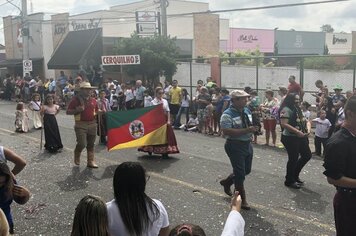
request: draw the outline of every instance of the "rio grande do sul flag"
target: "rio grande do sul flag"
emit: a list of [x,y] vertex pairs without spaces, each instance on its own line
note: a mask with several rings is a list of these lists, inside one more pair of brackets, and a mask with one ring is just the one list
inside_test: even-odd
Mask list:
[[108,138],[107,147],[109,151],[114,150],[144,146],[145,145],[152,145],[167,144],[167,137],[166,133],[167,129],[166,118],[164,114],[162,103],[159,105],[125,111],[114,111],[105,113],[107,124],[107,136]]

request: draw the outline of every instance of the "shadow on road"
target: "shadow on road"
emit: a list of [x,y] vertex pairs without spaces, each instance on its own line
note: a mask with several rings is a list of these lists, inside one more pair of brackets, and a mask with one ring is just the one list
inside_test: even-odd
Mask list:
[[318,213],[325,213],[326,208],[329,202],[321,200],[321,194],[320,194],[309,189],[309,188],[304,187],[299,190],[292,191],[297,195],[291,199],[296,202],[296,207],[300,209],[301,209]]
[[96,181],[101,179],[94,176],[93,173],[92,169],[88,168],[86,168],[81,172],[79,166],[74,166],[72,169],[71,175],[70,175],[63,181],[61,181],[57,182],[57,183],[61,190],[66,192],[78,190],[87,188],[89,184],[89,180],[91,179],[96,180]]
[[169,156],[168,158],[164,158],[160,155],[156,155],[154,154],[151,156],[147,155],[139,156],[138,159],[147,171],[151,171],[159,173],[166,169],[167,169],[173,164],[178,161],[180,159],[173,156]]
[[279,235],[279,232],[275,229],[273,224],[267,221],[268,219],[261,216],[260,212],[257,210],[252,208],[251,210],[247,211],[242,210],[241,214],[245,220],[245,236],[257,236],[262,235],[260,236],[273,235]]

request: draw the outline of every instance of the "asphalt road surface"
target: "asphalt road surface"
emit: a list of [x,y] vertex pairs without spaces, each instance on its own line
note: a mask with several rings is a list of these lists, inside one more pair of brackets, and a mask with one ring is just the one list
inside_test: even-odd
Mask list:
[[[41,131],[32,129],[28,134],[14,133],[15,103],[0,101],[0,145],[13,149],[27,160],[27,166],[17,177],[20,184],[25,186],[33,193],[30,201],[23,206],[12,203],[16,235],[70,235],[75,208],[81,198],[87,194],[99,195],[107,202],[113,198],[112,178],[117,165],[125,161],[139,161],[146,169],[150,177],[146,190],[149,196],[161,200],[168,211],[170,223],[172,227],[180,223],[188,222],[200,225],[208,235],[220,235],[229,210],[229,199],[218,182],[232,171],[228,158],[223,149],[225,139],[181,131],[175,132],[181,153],[172,156],[168,159],[163,159],[159,156],[150,157],[133,149],[108,152],[104,146],[97,144],[95,154],[99,169],[92,170],[85,167],[86,162],[85,153],[82,154],[82,166],[76,167],[73,163],[73,150],[75,146],[74,122],[72,116],[67,116],[63,110],[57,117],[64,147],[63,152],[53,155],[40,149]],[[245,235],[335,235],[332,201],[336,189],[327,183],[323,174],[322,159],[313,157],[303,170],[300,177],[305,181],[305,187],[299,190],[290,189],[283,186],[287,156],[286,150],[259,145],[255,145],[252,172],[245,181],[248,200],[252,207],[251,211],[241,211],[245,221]]]

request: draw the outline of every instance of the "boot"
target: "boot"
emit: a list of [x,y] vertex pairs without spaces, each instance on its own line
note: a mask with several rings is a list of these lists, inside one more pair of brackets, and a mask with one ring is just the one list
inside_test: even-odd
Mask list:
[[98,167],[95,162],[94,159],[94,150],[88,150],[87,148],[87,167],[92,168],[98,168]]
[[241,207],[241,208],[245,210],[249,210],[251,209],[248,203],[247,202],[246,195],[244,187],[244,185],[240,185],[242,186],[235,186],[235,189],[237,192],[238,190],[242,200]]
[[232,174],[230,174],[227,178],[220,181],[220,184],[223,186],[224,190],[224,191],[228,196],[232,196],[231,187],[231,186],[233,183],[233,179],[234,175]]
[[74,152],[74,164],[76,165],[80,165],[80,158],[81,152],[75,151]]

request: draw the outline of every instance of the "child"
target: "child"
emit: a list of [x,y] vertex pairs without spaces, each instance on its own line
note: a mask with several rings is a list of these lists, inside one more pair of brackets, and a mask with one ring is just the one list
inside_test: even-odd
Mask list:
[[17,105],[15,115],[16,115],[15,124],[16,132],[28,132],[29,128],[29,120],[28,116],[27,109],[24,108],[24,104],[23,102],[19,102]]
[[191,114],[189,119],[187,123],[188,124],[185,124],[179,127],[182,129],[184,129],[184,131],[197,131],[198,126],[199,122],[197,117],[196,114]]
[[205,133],[209,135],[213,135],[214,134],[213,131],[212,127],[213,111],[214,108],[212,102],[210,101],[208,105],[207,105],[205,109],[206,109],[206,120]]
[[115,111],[119,110],[119,103],[118,96],[115,94],[113,94],[110,101],[110,106],[112,111]]
[[324,155],[326,145],[328,138],[328,132],[331,125],[330,121],[327,119],[326,118],[326,111],[324,110],[320,110],[319,115],[319,117],[312,120],[315,124],[316,125],[314,142],[315,148],[315,154],[319,156],[321,156],[321,143],[323,146],[323,153]]
[[149,90],[145,90],[143,94],[144,94],[144,107],[148,107],[153,105],[152,102],[152,98],[149,94]]
[[8,222],[9,226],[9,233],[14,235],[14,225],[11,210],[11,205],[13,201],[19,204],[23,205],[29,200],[30,196],[30,192],[25,188],[17,185],[13,175],[10,170],[8,166],[4,161],[0,161],[0,208],[4,213]]
[[106,139],[107,134],[106,129],[106,124],[105,113],[109,111],[111,111],[111,107],[110,107],[108,99],[106,98],[106,94],[105,90],[101,90],[99,94],[99,99],[97,100],[98,110],[99,108],[98,121],[98,136],[100,136],[100,143],[104,145],[106,145],[107,142]]
[[258,95],[257,91],[253,90],[251,90],[250,95],[250,100],[248,104],[248,107],[252,113],[252,120],[253,126],[254,126],[258,127],[258,131],[255,132],[254,135],[253,143],[257,144],[257,136],[262,134],[261,127],[262,129],[260,118],[262,116],[260,108],[260,99],[258,96]]
[[42,124],[40,112],[41,108],[40,94],[36,93],[35,92],[32,96],[32,100],[28,106],[29,110],[33,111],[32,112],[34,127],[36,129],[40,129],[42,128]]
[[308,122],[310,119],[310,114],[311,114],[309,110],[310,106],[311,106],[308,102],[305,101],[301,104],[301,108],[303,115],[306,119]]

